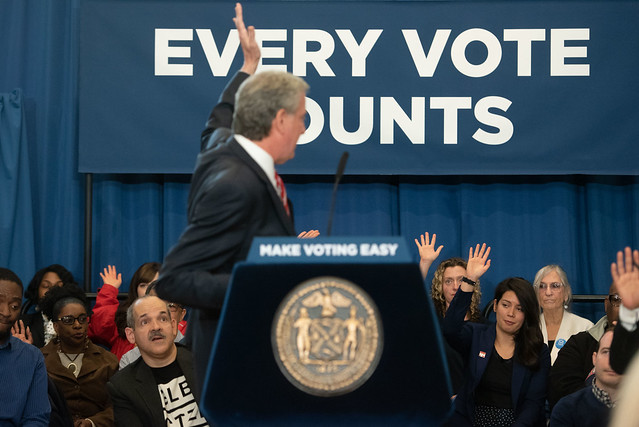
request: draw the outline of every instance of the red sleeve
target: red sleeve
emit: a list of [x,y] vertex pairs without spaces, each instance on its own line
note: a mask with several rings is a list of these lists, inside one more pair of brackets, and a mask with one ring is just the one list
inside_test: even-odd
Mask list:
[[118,292],[118,288],[108,284],[104,284],[97,294],[96,301],[90,321],[88,329],[88,336],[91,340],[105,345],[112,346],[118,335],[115,319],[115,314],[119,306],[119,302],[117,298]]

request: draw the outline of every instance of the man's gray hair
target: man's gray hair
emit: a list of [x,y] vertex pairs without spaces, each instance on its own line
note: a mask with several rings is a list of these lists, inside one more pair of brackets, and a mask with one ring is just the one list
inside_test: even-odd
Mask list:
[[259,141],[270,133],[272,122],[279,110],[283,109],[289,114],[294,114],[300,106],[300,96],[308,91],[309,85],[302,79],[289,73],[280,71],[266,71],[255,74],[242,83],[236,95],[233,122],[233,131],[254,141]]
[[134,307],[137,302],[143,299],[153,297],[158,298],[166,304],[167,313],[169,314],[169,317],[171,317],[171,313],[167,302],[154,295],[143,295],[131,303],[127,310],[126,317],[126,325],[132,329],[135,329],[135,320]]

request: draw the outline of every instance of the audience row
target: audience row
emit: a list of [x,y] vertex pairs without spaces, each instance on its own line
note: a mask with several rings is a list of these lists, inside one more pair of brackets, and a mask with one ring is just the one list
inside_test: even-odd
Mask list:
[[[484,244],[469,249],[468,259],[454,258],[441,261],[432,278],[431,297],[445,337],[445,350],[451,377],[455,411],[446,425],[546,425],[608,425],[612,409],[620,400],[623,374],[639,346],[639,251],[621,251],[611,269],[613,282],[604,303],[605,315],[594,324],[569,312],[572,293],[566,274],[557,264],[540,268],[532,284],[523,278],[507,278],[498,284],[490,307],[497,322],[489,322],[480,311],[480,278],[490,267],[490,248]],[[122,278],[114,266],[107,266],[100,275],[103,281],[93,308],[69,271],[57,264],[38,270],[23,295],[22,281],[8,269],[0,268],[0,363],[12,367],[12,376],[3,375],[3,389],[0,393],[0,421],[14,424],[91,426],[130,425],[160,425],[189,418],[197,425],[208,425],[198,408],[198,396],[193,396],[193,361],[184,339],[186,309],[179,304],[158,299],[154,287],[160,268],[159,263],[145,263],[132,275],[127,300],[117,301]],[[426,233],[415,240],[420,254],[420,268],[424,279],[443,247],[435,248],[436,236]]]

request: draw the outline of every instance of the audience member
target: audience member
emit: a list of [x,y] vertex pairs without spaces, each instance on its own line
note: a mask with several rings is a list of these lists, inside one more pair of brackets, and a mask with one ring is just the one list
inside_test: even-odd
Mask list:
[[609,362],[610,346],[613,336],[613,331],[609,330],[602,335],[598,348],[591,356],[594,367],[594,378],[590,387],[583,388],[562,398],[553,409],[550,421],[550,426],[599,427],[607,426],[610,418],[611,410],[615,405],[617,400],[617,391],[622,377],[612,369]]
[[617,322],[621,299],[616,291],[616,285],[612,283],[607,297],[604,301],[604,305],[606,314],[590,329],[576,334],[569,338],[564,347],[559,351],[558,356],[550,371],[548,399],[551,409],[563,397],[587,386],[587,381],[593,373],[593,361],[592,354],[597,351],[603,333]]
[[122,281],[121,274],[117,272],[115,266],[108,265],[100,275],[103,281],[103,285],[97,295],[92,317],[88,330],[88,337],[97,343],[107,346],[119,359],[125,354],[135,346],[127,340],[125,331],[126,325],[126,314],[128,307],[140,296],[144,296],[147,285],[157,279],[160,266],[158,262],[148,262],[141,265],[134,274],[131,280],[126,301],[120,303],[117,298]]
[[139,348],[141,357],[114,375],[107,385],[113,401],[117,426],[159,426],[164,425],[203,426],[208,424],[199,411],[195,394],[192,354],[183,347],[174,343],[176,324],[176,320],[172,319],[166,302],[154,296],[143,296],[133,303],[127,311],[127,324],[126,333],[129,340]]
[[475,282],[490,268],[489,251],[485,244],[470,250],[466,276],[462,280],[462,285],[452,301],[443,323],[444,335],[453,347],[467,356],[466,379],[454,402],[455,411],[448,423],[452,426],[472,425],[477,426],[545,425],[544,406],[546,397],[547,377],[550,366],[550,356],[539,327],[539,308],[537,299],[530,283],[523,278],[510,278],[503,281],[496,287],[493,306],[496,316],[496,324],[481,324],[463,321],[470,305]]
[[611,365],[618,373],[623,374],[634,355],[638,353],[639,347],[639,296],[639,251],[626,247],[625,250],[617,252],[617,262],[611,264],[611,274],[623,303],[619,311],[619,321],[615,330],[615,335],[611,347]]
[[23,426],[48,426],[50,413],[50,406],[47,394],[47,377],[44,359],[41,352],[34,346],[25,343],[15,337],[11,336],[11,328],[18,319],[22,303],[23,286],[21,281],[13,271],[0,267],[0,425]]
[[25,302],[20,319],[16,326],[18,332],[25,337],[26,341],[31,343],[40,348],[47,344],[55,335],[52,321],[45,316],[41,311],[39,306],[40,302],[48,290],[58,286],[67,285],[72,285],[76,286],[74,278],[71,272],[61,265],[54,264],[37,271],[29,284],[25,293]]
[[[182,321],[186,327],[186,323],[183,321],[186,311],[181,305],[167,301],[167,306],[169,307],[171,318],[177,321],[176,328],[177,328],[174,332],[176,336],[174,340],[177,343],[183,343],[184,337],[183,333],[179,330],[179,325]],[[136,346],[121,357],[119,364],[119,368],[122,369],[139,358],[140,356],[140,349]],[[155,280],[146,288],[145,295],[157,296],[155,289],[157,283]]]
[[53,322],[57,337],[41,349],[44,356],[48,374],[62,392],[75,423],[75,427],[110,426],[114,423],[113,410],[106,387],[107,380],[118,370],[117,358],[106,350],[92,343],[87,337],[87,327],[89,316],[89,303],[83,291],[75,287],[64,286],[50,290],[41,302],[42,310]]
[[590,329],[593,325],[591,321],[571,313],[568,309],[572,300],[571,288],[564,270],[559,265],[547,265],[537,272],[533,283],[541,308],[540,323],[544,341],[550,349],[551,363],[553,365],[560,350],[572,335]]
[[[461,284],[461,280],[466,274],[467,261],[456,257],[442,261],[435,271],[431,287],[431,298],[440,322],[444,318],[451,302]],[[420,253],[420,269],[424,280],[433,261],[437,258],[443,247],[441,244],[435,251],[436,233],[430,240],[428,232],[420,236],[420,240],[414,239]],[[444,347],[448,364],[453,394],[457,393],[464,380],[464,356],[451,347],[445,340]],[[466,321],[483,323],[487,320],[482,316],[479,306],[481,297],[479,280],[474,289],[470,307],[465,317]]]

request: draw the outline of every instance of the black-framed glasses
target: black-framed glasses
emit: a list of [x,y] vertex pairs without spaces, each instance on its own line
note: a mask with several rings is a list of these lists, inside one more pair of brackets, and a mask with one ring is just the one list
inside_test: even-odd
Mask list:
[[544,290],[548,288],[549,287],[553,290],[557,290],[561,288],[563,285],[563,283],[559,282],[553,282],[548,284],[543,282],[539,284],[539,289]]
[[616,307],[621,305],[622,301],[621,297],[617,294],[610,294],[609,296],[608,294],[608,299],[611,304]]
[[89,318],[87,314],[82,314],[76,317],[75,317],[71,315],[64,316],[57,319],[57,321],[61,322],[65,325],[72,325],[74,324],[76,320],[81,324],[86,324]]

